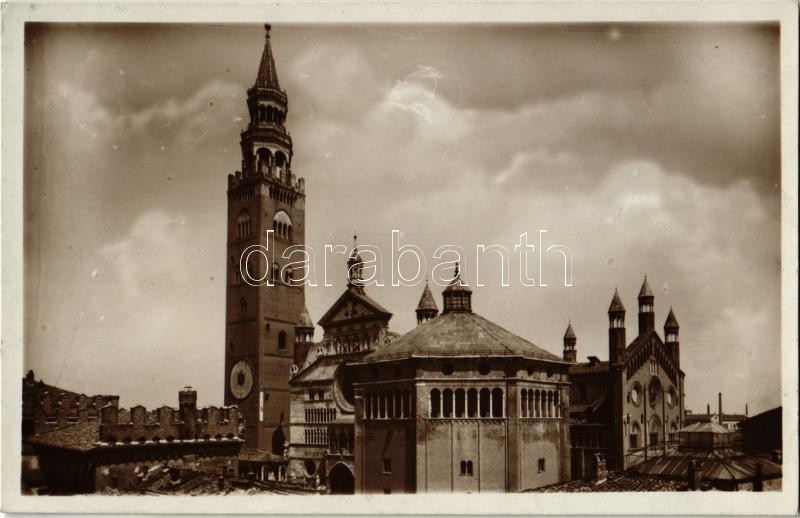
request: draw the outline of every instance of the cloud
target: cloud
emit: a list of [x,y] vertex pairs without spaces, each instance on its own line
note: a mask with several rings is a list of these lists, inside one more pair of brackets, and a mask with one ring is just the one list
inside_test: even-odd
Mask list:
[[[306,241],[317,249],[328,243],[349,243],[355,227],[362,241],[388,249],[391,229],[404,231],[403,242],[420,245],[429,257],[440,244],[460,244],[473,253],[477,244],[501,244],[512,250],[523,231],[538,245],[537,230],[546,228],[545,244],[564,244],[573,251],[573,288],[559,286],[564,263],[558,254],[545,255],[543,270],[548,287],[496,286],[497,263],[481,260],[480,272],[487,285],[474,290],[475,310],[557,354],[568,318],[577,331],[579,355],[607,356],[606,307],[617,285],[628,308],[629,335],[635,333],[635,296],[645,272],[655,289],[658,324],[673,304],[680,321],[689,408],[697,408],[720,390],[730,402],[754,401],[763,408],[779,401],[779,199],[766,180],[777,178],[774,77],[769,34],[756,41],[717,30],[701,36],[620,28],[617,41],[608,38],[608,27],[533,31],[529,27],[437,28],[360,30],[318,27],[287,29],[274,51],[282,57],[279,73],[290,100],[289,124],[294,141],[293,172],[307,179]],[[26,186],[26,215],[37,227],[26,265],[43,280],[41,287],[31,280],[31,344],[25,360],[49,380],[57,378],[62,364],[85,367],[63,370],[62,385],[94,392],[118,392],[131,403],[173,403],[175,389],[187,383],[199,386],[201,397],[220,404],[224,342],[226,176],[240,166],[238,130],[246,123],[245,86],[253,77],[263,35],[260,28],[242,37],[238,28],[212,40],[208,54],[198,57],[196,40],[181,28],[168,33],[152,29],[146,40],[157,49],[144,59],[135,39],[114,33],[114,50],[98,49],[91,60],[64,43],[38,93],[27,145],[37,172]],[[400,332],[412,329],[421,287],[370,289],[370,294],[395,313],[391,326]],[[312,316],[320,316],[344,289],[344,263],[334,261],[330,275],[337,287],[306,290]],[[770,381],[745,392],[730,373]],[[231,62],[247,48],[253,63]],[[474,286],[474,256],[464,268]],[[518,278],[517,256],[512,253],[512,280]],[[147,69],[156,71],[150,85],[143,83]],[[73,76],[71,54],[82,57]]]

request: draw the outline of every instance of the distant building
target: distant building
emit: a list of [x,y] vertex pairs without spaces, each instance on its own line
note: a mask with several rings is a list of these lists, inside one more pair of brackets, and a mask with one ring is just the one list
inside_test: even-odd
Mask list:
[[684,416],[684,424],[687,425],[698,423],[713,423],[721,426],[729,431],[738,431],[742,422],[748,418],[748,408],[745,404],[745,414],[731,414],[723,413],[722,397],[722,393],[718,393],[718,411],[712,414],[710,404],[707,404],[706,414],[696,414],[689,410],[686,410]]
[[[176,467],[222,475],[236,474],[237,457],[242,444],[239,414],[235,407],[210,407],[198,409],[196,405],[196,392],[187,387],[179,393],[179,405],[177,409],[165,406],[151,411],[142,406],[136,406],[127,411],[109,403],[95,415],[80,409],[75,420],[67,420],[64,425],[51,427],[44,431],[23,436],[24,447],[31,449],[36,459],[38,493],[65,494],[102,492],[111,489],[123,491],[136,487],[152,470]],[[65,408],[59,407],[52,415],[64,414]],[[30,487],[23,473],[23,487]]]
[[777,407],[752,417],[745,420],[740,423],[742,448],[749,453],[766,453],[771,455],[779,463],[782,457],[782,407]]
[[658,479],[689,480],[690,489],[712,489],[732,491],[743,490],[753,491],[772,490],[781,490],[782,467],[768,458],[749,454],[737,447],[738,435],[715,423],[696,423],[679,430],[679,443],[677,449],[649,459],[632,467],[630,471],[635,474]]
[[[677,431],[683,426],[684,388],[684,373],[680,368],[679,324],[671,307],[665,323],[663,341],[655,329],[654,296],[645,276],[638,298],[638,332],[636,338],[628,344],[626,339],[625,308],[618,293],[614,293],[608,312],[609,320],[608,346],[609,361],[601,361],[596,357],[590,357],[588,362],[574,364],[569,371],[571,384],[569,414],[571,421],[571,467],[573,478],[589,477],[595,453],[602,452],[611,470],[623,470],[667,449],[677,441]],[[576,336],[570,324],[564,338],[564,357],[573,360],[576,355]]]

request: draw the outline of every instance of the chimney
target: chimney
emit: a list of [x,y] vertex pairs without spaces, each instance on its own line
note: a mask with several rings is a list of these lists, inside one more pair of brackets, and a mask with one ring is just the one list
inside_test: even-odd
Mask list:
[[746,402],[745,409],[745,416],[749,416],[749,412],[748,405]]
[[687,479],[688,489],[691,491],[696,491],[701,489],[701,473],[696,464],[696,460],[690,460],[689,463],[687,473]]
[[710,416],[711,414],[710,409],[710,405],[711,404],[707,403],[707,412],[705,413]]
[[723,416],[722,397],[722,392],[718,393],[718,424],[722,426],[723,424]]

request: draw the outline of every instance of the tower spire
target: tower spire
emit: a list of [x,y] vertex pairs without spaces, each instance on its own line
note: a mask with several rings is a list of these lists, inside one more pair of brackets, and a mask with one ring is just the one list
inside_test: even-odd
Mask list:
[[357,238],[357,232],[354,231],[353,238],[354,244],[353,249],[347,261],[348,271],[348,288],[363,293],[364,291],[362,271],[363,267],[363,261],[358,251]]
[[276,67],[271,47],[270,35],[271,25],[265,23],[265,42],[258,73],[255,84],[256,87],[267,88],[278,90],[280,89]]

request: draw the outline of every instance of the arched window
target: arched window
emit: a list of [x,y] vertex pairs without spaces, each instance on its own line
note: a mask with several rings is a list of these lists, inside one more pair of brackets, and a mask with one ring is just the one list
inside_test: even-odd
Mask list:
[[278,264],[277,263],[273,263],[271,269],[271,273],[270,277],[273,284],[278,280],[280,268]]
[[440,417],[441,413],[441,392],[437,389],[433,389],[430,394],[430,400],[429,404],[430,408],[430,417],[435,418]]
[[534,417],[534,391],[529,389],[528,394],[527,402],[528,410],[528,416],[530,417]]
[[278,348],[281,349],[286,349],[287,345],[287,335],[285,331],[280,331],[278,335]]
[[525,388],[521,390],[520,403],[520,407],[521,417],[527,417],[527,396],[528,392]]
[[464,417],[465,411],[465,393],[464,389],[457,389],[455,392],[455,417]]
[[535,391],[534,399],[534,403],[535,417],[538,417],[537,418],[542,416],[541,409],[541,392],[538,390]]
[[473,462],[471,461],[467,461],[467,474],[468,476],[472,476],[473,474]]
[[381,390],[379,397],[379,405],[380,403],[379,411],[379,415],[381,419],[387,418],[386,417],[386,394],[382,391]]
[[661,384],[658,378],[653,377],[648,386],[648,400],[651,407],[655,408],[660,401],[661,393]]
[[554,408],[554,417],[561,417],[561,411],[559,399],[559,394],[558,392],[554,392],[553,398]]
[[629,448],[634,449],[639,447],[639,443],[640,427],[638,422],[632,423],[629,435]]
[[293,278],[293,270],[291,267],[287,267],[283,269],[283,282],[288,285],[291,285],[294,279]]
[[284,239],[290,238],[289,230],[292,225],[292,221],[288,214],[282,210],[278,210],[273,217],[273,229],[277,237]]
[[503,392],[501,388],[496,388],[492,390],[492,417],[501,418],[504,416],[503,407]]
[[409,418],[411,414],[410,411],[410,390],[403,390],[403,418]]
[[249,211],[244,207],[240,212],[237,218],[237,237],[241,238],[249,236],[251,232],[251,220]]
[[371,419],[372,417],[371,406],[371,394],[365,394],[364,401],[364,418],[367,419]]
[[394,409],[395,411],[394,402],[394,398],[392,392],[387,392],[385,398],[386,396],[386,404],[387,406],[386,417],[390,419],[394,417]]
[[448,418],[453,417],[453,391],[450,389],[446,389],[443,391],[442,416]]
[[476,389],[470,388],[467,392],[467,417],[477,417],[478,401],[478,393]]
[[461,461],[460,464],[460,473],[462,476],[466,476],[467,474],[467,462],[465,461]]
[[394,395],[395,399],[395,413],[394,417],[397,418],[401,418],[403,410],[402,409],[402,399],[401,392],[399,391],[395,391]]
[[256,162],[257,172],[265,174],[268,173],[272,160],[272,156],[269,150],[265,148],[261,148],[257,150],[256,157]]
[[281,180],[286,181],[288,180],[287,167],[287,159],[283,152],[278,151],[275,156],[276,176],[280,178]]
[[479,416],[483,418],[486,417],[490,417],[491,393],[488,388],[480,389],[479,398]]

